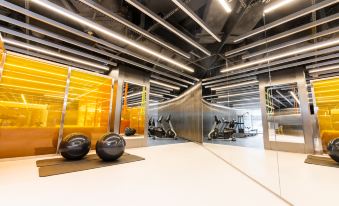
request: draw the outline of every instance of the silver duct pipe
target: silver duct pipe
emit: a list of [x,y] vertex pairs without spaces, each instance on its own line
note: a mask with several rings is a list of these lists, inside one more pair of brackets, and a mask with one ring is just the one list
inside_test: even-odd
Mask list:
[[188,88],[188,86],[180,83],[175,82],[171,80],[169,80],[165,78],[160,77],[155,75],[151,75],[151,78],[154,79],[160,80],[165,82],[173,84],[181,87]]

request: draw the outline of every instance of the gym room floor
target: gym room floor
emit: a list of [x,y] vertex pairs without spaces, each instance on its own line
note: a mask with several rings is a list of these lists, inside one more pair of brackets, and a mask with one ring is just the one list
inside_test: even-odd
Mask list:
[[159,138],[153,139],[152,137],[148,137],[148,140],[147,145],[150,146],[155,146],[171,144],[184,143],[189,142],[189,141],[180,137],[179,136],[176,140],[171,138]]
[[[137,162],[48,177],[39,178],[35,162],[38,159],[53,157],[56,155],[42,156],[11,159],[4,159],[0,161],[0,197],[2,205],[47,205],[51,206],[70,205],[152,205],[192,205],[196,206],[205,205],[290,205],[332,205],[338,193],[339,175],[336,168],[311,165],[303,163],[306,155],[292,153],[267,151],[258,149],[206,143],[202,145],[189,142],[181,144],[173,144],[151,147],[128,149],[127,152],[141,156],[147,160]],[[279,159],[280,191],[277,169],[277,154]],[[275,195],[271,191],[282,195],[286,202]],[[252,178],[269,189],[268,190],[251,179]]]
[[208,140],[208,136],[204,137],[204,141],[205,143],[218,144],[234,146],[247,147],[251,148],[264,149],[263,137],[262,134],[258,134],[254,136],[252,136],[241,138],[236,138],[236,141],[232,141],[225,139],[216,139]]

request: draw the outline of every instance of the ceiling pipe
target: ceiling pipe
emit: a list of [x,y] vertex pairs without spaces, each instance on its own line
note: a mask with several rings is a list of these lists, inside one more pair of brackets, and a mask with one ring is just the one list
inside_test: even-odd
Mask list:
[[193,10],[191,9],[184,3],[180,0],[172,0],[173,3],[185,13],[194,21],[208,33],[213,37],[216,41],[221,42],[221,39],[215,34],[212,31],[199,16],[195,14]]
[[287,42],[265,49],[252,53],[243,55],[242,58],[242,59],[246,59],[250,58],[263,54],[274,51],[294,45],[311,40],[322,37],[324,36],[333,34],[339,32],[339,27],[335,27],[330,29],[329,29],[312,35],[297,39]]
[[285,23],[293,20],[300,17],[314,12],[321,9],[337,3],[339,2],[339,0],[326,0],[319,3],[306,8],[295,13],[289,15],[285,17],[268,24],[260,27],[249,32],[245,34],[240,36],[233,41],[235,42],[239,42],[239,41],[250,37],[268,30],[278,26]]
[[17,32],[13,30],[7,29],[3,27],[0,26],[0,32],[1,32],[12,35],[18,37],[23,38],[21,39],[32,41],[40,44],[58,49],[64,51],[83,57],[97,61],[102,63],[107,64],[114,66],[117,66],[117,63],[104,59],[79,51],[57,44],[43,40],[39,38],[33,37],[20,32]]
[[334,38],[329,40],[319,42],[307,46],[301,47],[278,54],[251,61],[244,63],[235,65],[228,68],[225,68],[221,70],[222,73],[237,70],[255,65],[272,61],[280,59],[294,55],[300,54],[308,52],[319,49],[337,45],[339,44],[339,36],[338,38]]
[[64,54],[59,53],[55,51],[32,45],[19,41],[7,38],[3,38],[5,45],[6,47],[6,44],[14,45],[14,46],[31,50],[45,54],[52,56],[81,64],[83,64],[87,66],[96,68],[107,71],[109,70],[109,68],[105,66],[98,64],[74,57]]
[[174,85],[180,86],[181,87],[188,88],[188,86],[177,82],[175,82],[171,80],[164,78],[154,75],[151,75],[151,78],[154,79],[160,80],[165,82],[170,83]]
[[101,25],[87,19],[81,16],[59,6],[46,0],[31,0],[31,2],[57,14],[67,18],[68,19],[78,23],[78,24],[85,25],[90,28],[97,32],[104,34],[115,40],[128,45],[138,50],[160,59],[168,63],[185,70],[189,72],[194,72],[194,69],[185,65],[166,56],[161,54],[160,53],[145,46],[120,34]]
[[[79,31],[68,26],[47,18],[41,15],[32,12],[10,3],[4,1],[0,1],[0,5],[12,10],[16,11],[20,13],[58,28],[71,33],[75,35],[89,40],[108,47],[111,49],[116,50],[152,64],[156,65],[165,69],[172,72],[188,78],[195,81],[199,81],[199,79],[168,67],[168,66],[159,63],[148,59],[127,50],[123,48],[119,47],[101,39],[91,36],[85,33]],[[0,15],[0,20],[37,32],[68,43],[82,47],[88,49],[88,45],[72,40],[66,37],[49,32],[33,26],[10,18]],[[105,54],[111,57],[135,66],[145,69],[149,71],[155,72],[165,76],[169,74],[163,72],[157,71],[152,68],[143,65],[125,58],[117,56],[111,56],[112,54],[108,53],[104,51],[100,50],[100,52]],[[171,76],[175,79],[177,77]],[[190,84],[194,84],[191,81]]]
[[278,34],[265,39],[260,40],[244,46],[227,52],[226,51],[225,56],[233,55],[234,54],[262,45],[281,39],[287,37],[305,30],[310,29],[323,24],[339,19],[339,13],[337,13],[330,16],[317,20],[301,26],[295,28]]
[[[264,64],[253,67],[248,68],[248,69],[236,71],[231,73],[227,73],[220,75],[204,79],[202,80],[205,81],[218,79],[220,80],[217,81],[222,82],[227,80],[224,79],[219,79],[221,78],[225,78],[226,76],[228,80],[236,79],[250,76],[268,72],[270,70],[269,69],[272,70],[272,68],[282,68],[287,67],[292,64],[286,64],[283,63],[285,63],[292,61],[294,61],[310,57],[324,55],[324,54],[333,53],[339,51],[339,46],[335,46],[330,48],[317,51],[308,53],[306,54],[296,56],[277,61],[274,61],[268,64]],[[311,62],[305,61],[301,61],[297,62],[297,65],[301,65],[305,63],[306,64],[307,63],[319,61],[334,58],[338,58],[339,54],[333,54],[327,56],[312,58],[314,59],[308,60]],[[248,72],[265,68],[268,68],[269,66],[270,68],[268,69],[249,73]],[[270,67],[278,64],[284,64],[280,67]]]
[[125,1],[133,6],[163,26],[169,30],[174,33],[179,37],[187,42],[207,55],[211,55],[211,53],[205,48],[201,45],[196,42],[191,38],[186,35],[176,28],[164,20],[152,11],[137,1],[133,0],[125,0]]
[[158,38],[158,37],[143,29],[134,25],[134,24],[118,15],[109,10],[97,3],[91,0],[78,0],[81,2],[95,10],[118,22],[124,25],[132,30],[149,39],[157,43],[158,44],[163,46],[188,59],[190,58],[190,55],[176,47]]

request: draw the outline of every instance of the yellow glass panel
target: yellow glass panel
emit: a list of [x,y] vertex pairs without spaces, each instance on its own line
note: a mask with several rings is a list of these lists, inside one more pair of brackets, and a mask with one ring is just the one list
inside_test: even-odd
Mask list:
[[75,132],[83,133],[90,137],[92,142],[92,148],[94,147],[98,138],[108,131],[109,115],[112,82],[112,80],[108,78],[93,75],[88,73],[75,70],[72,70],[71,75],[69,93],[65,118],[64,133],[64,137],[69,134]]
[[313,84],[314,92],[315,99],[318,110],[317,115],[320,133],[320,137],[323,145],[323,149],[326,151],[328,143],[331,139],[339,137],[339,78],[332,78],[330,79],[322,80],[311,83]]
[[8,53],[6,57],[2,78],[0,84],[0,158],[9,157],[24,156],[40,154],[54,153],[56,148],[56,144],[59,131],[64,92],[65,91],[67,75],[67,67],[42,61],[25,56],[12,53]]

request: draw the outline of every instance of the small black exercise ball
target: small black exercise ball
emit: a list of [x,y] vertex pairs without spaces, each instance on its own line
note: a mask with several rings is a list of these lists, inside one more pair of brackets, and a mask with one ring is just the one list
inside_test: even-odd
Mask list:
[[131,136],[135,134],[136,133],[136,129],[128,127],[126,128],[125,129],[125,135],[127,136]]
[[69,160],[77,160],[81,159],[85,156],[87,155],[90,150],[91,144],[90,137],[89,139],[86,135],[79,133],[72,133],[64,138],[61,143],[60,146],[60,152],[63,157]]
[[125,140],[120,135],[113,133],[107,133],[98,140],[96,144],[96,152],[99,157],[104,161],[112,161],[116,160],[122,156],[124,152],[126,144]]
[[331,140],[328,145],[328,153],[330,157],[334,160],[339,163],[339,138],[338,138]]

